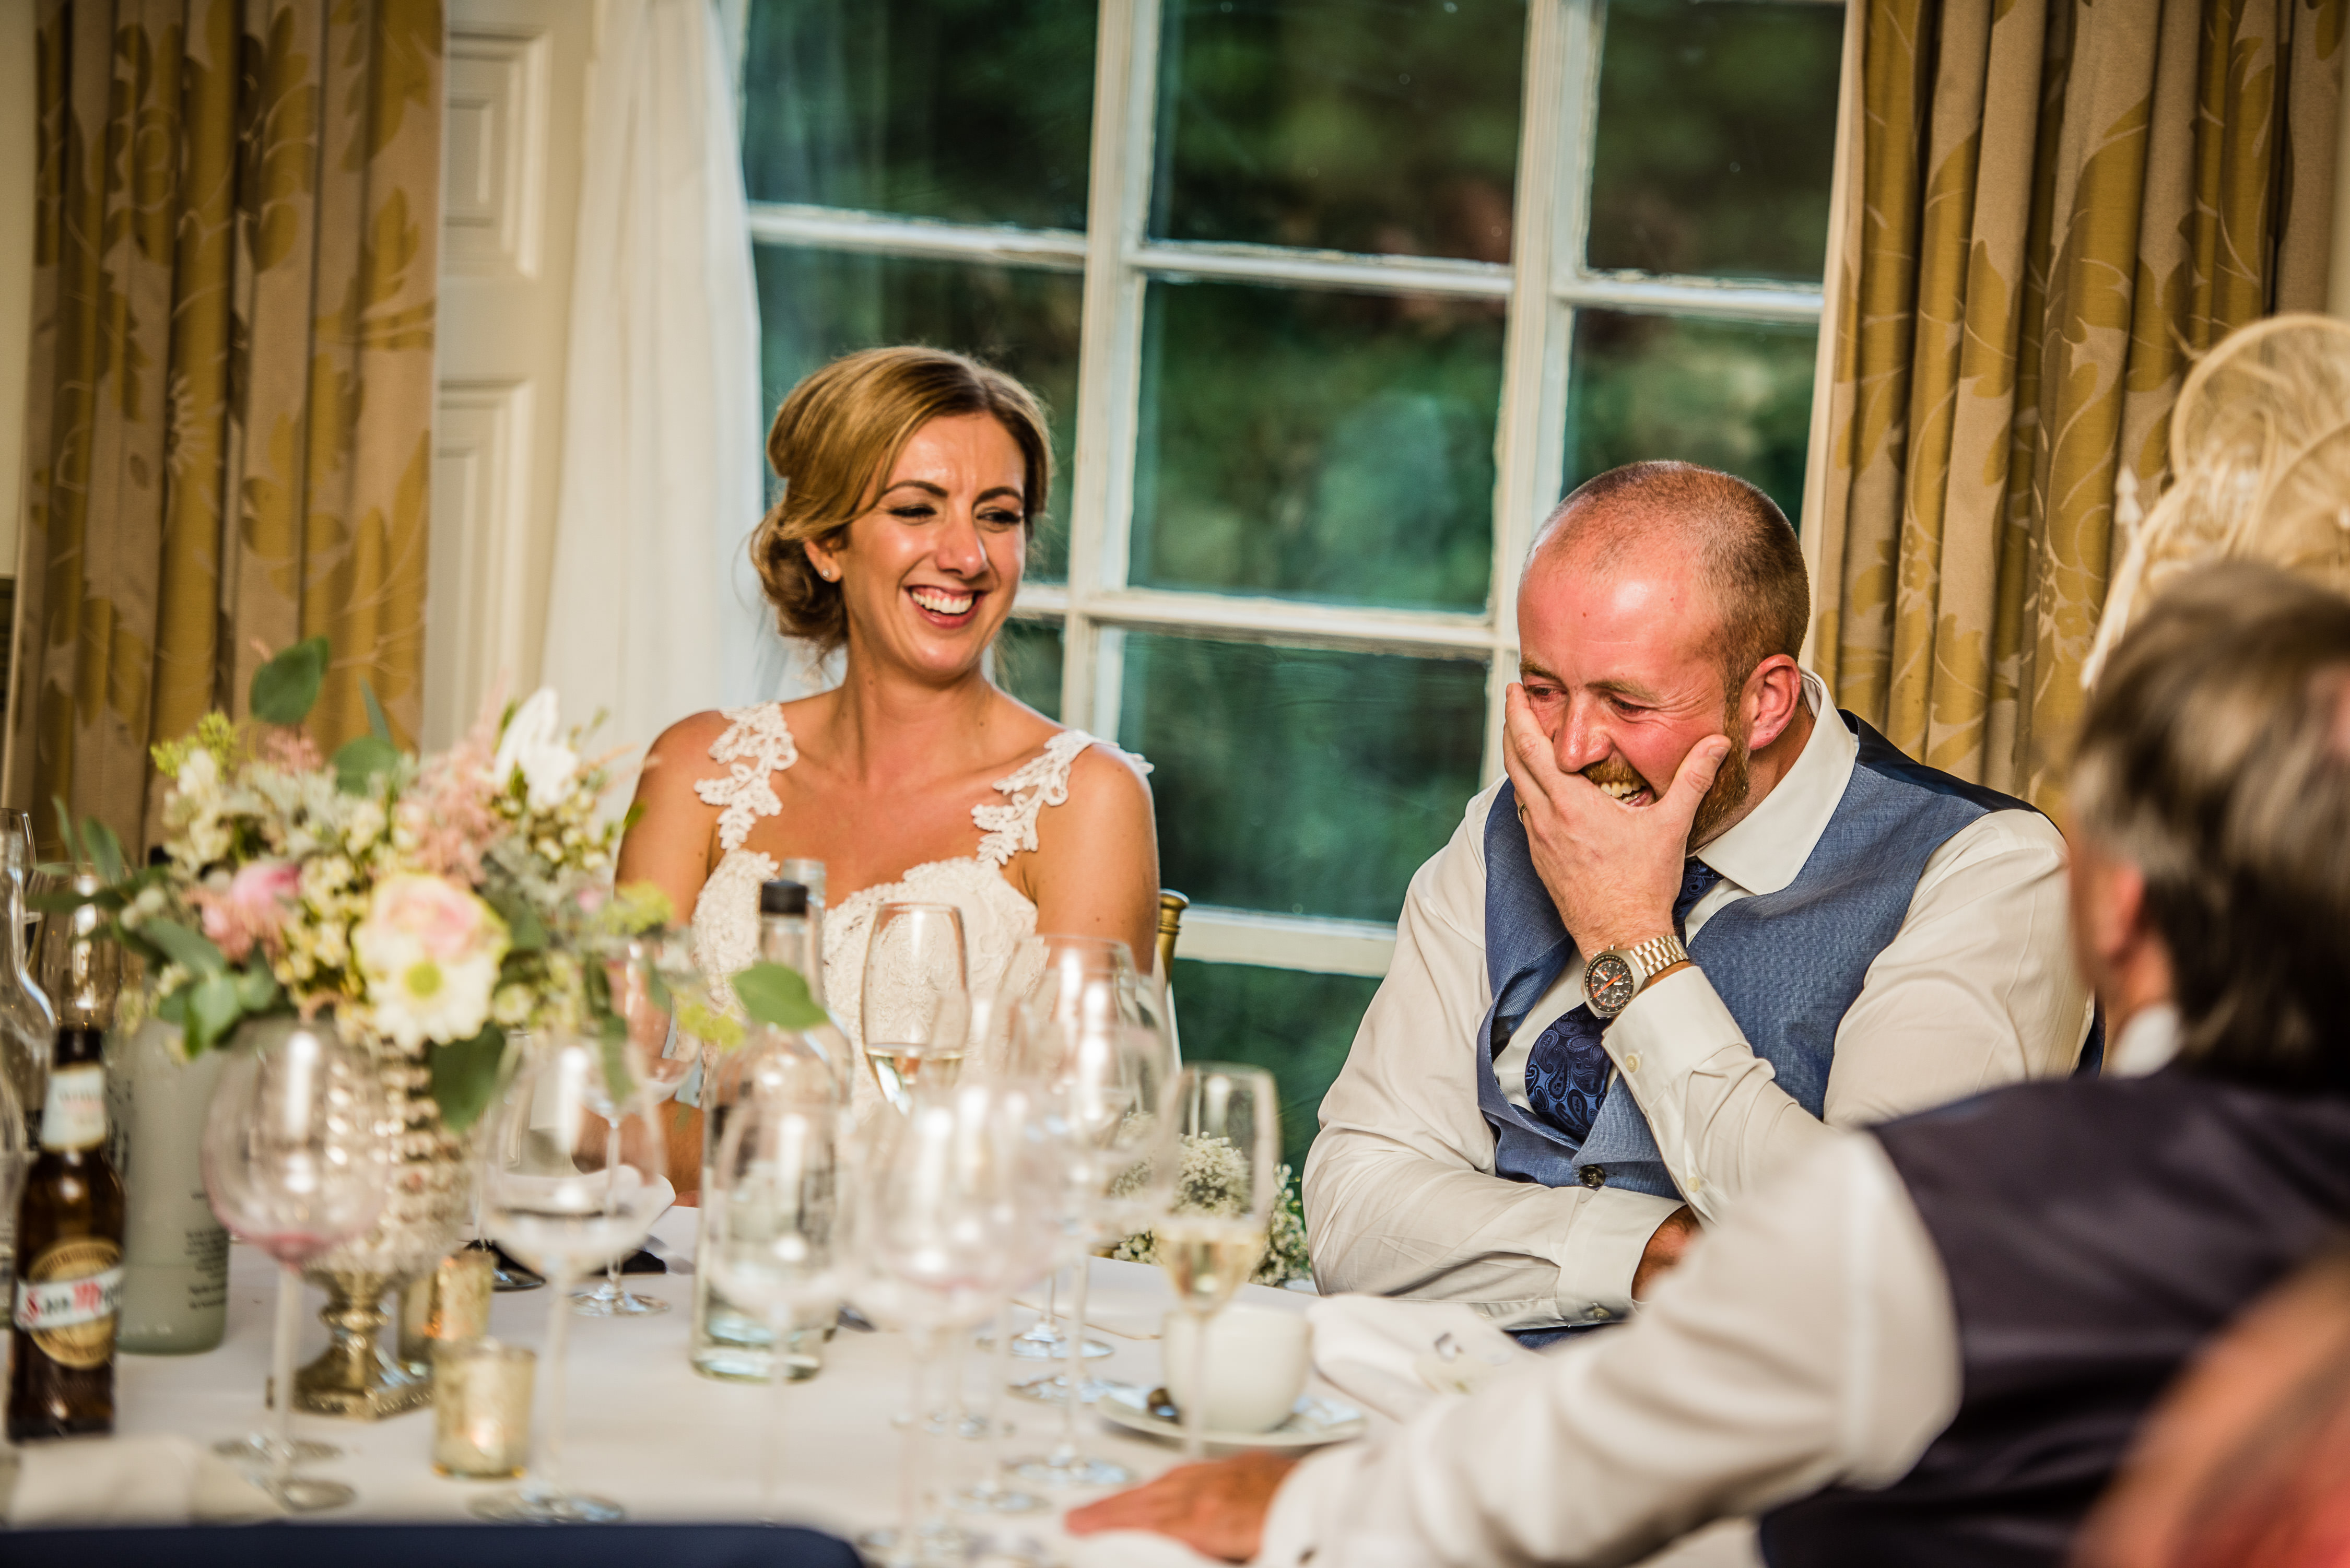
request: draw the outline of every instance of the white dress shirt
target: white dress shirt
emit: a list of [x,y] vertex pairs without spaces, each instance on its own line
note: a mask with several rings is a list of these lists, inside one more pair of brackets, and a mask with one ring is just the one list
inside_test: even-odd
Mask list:
[[[2043,815],[2022,810],[1989,813],[1946,841],[1925,864],[1900,930],[1875,961],[1838,1030],[1822,1118],[1815,1118],[1779,1087],[1699,968],[1681,971],[1643,992],[1605,1032],[1614,1088],[1633,1093],[1676,1181],[1700,1220],[1842,1127],[1863,1126],[2023,1077],[2069,1072],[2088,1028],[2088,997],[2068,958],[2064,839]],[[1320,1288],[1468,1302],[1510,1328],[1602,1322],[1630,1311],[1630,1284],[1647,1241],[1677,1203],[1621,1189],[1548,1188],[1494,1176],[1494,1137],[1479,1110],[1474,1076],[1478,1029],[1492,1000],[1485,962],[1483,829],[1498,784],[1473,798],[1453,839],[1413,877],[1390,969],[1324,1103],[1302,1189]],[[1735,899],[1782,890],[1799,874],[1842,797],[1858,747],[1808,671],[1804,701],[1819,720],[1789,771],[1749,815],[1699,853],[1722,877],[1690,911],[1689,936]],[[1494,1060],[1500,1090],[1523,1106],[1526,1056],[1542,1030],[1583,999],[1580,963],[1571,963]]]
[[1273,1567],[1633,1563],[1716,1519],[1760,1511],[1836,1483],[1883,1487],[1906,1474],[1959,1409],[1961,1369],[1950,1293],[1937,1251],[1879,1143],[1862,1134],[1824,1130],[1805,1151],[1738,1203],[1659,1286],[1630,1325],[1565,1345],[1470,1396],[1448,1395],[1382,1438],[1328,1449],[1295,1470],[1274,1496],[1256,1563]]

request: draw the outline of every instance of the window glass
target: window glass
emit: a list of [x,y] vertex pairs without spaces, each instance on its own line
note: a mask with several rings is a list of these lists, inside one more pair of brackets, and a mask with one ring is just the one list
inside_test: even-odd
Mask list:
[[1359,1023],[1380,981],[1374,979],[1178,959],[1170,980],[1185,1059],[1240,1062],[1264,1067],[1274,1075],[1280,1094],[1284,1158],[1299,1179],[1317,1127],[1320,1101],[1344,1063]]
[[1167,0],[1162,12],[1157,155],[1150,232],[1167,237],[1508,261],[1525,31],[1524,0]]
[[1059,720],[1065,637],[1060,623],[1014,619],[1006,621],[993,647],[993,678],[1001,689],[1050,718]]
[[1484,666],[1475,661],[1285,648],[1148,634],[1126,636],[1119,742],[1151,761],[1163,883],[1205,904],[1377,920],[1395,919],[1412,871],[1448,839],[1477,786],[1484,703]]
[[1097,9],[1072,0],[754,0],[746,40],[743,140],[745,184],[753,201],[833,205],[949,220],[1082,229],[1086,221]]
[[1577,313],[1568,406],[1567,483],[1570,487],[1620,463],[1656,459],[1691,461],[1740,475],[1769,493],[1793,522],[1799,517],[1804,486],[1816,328],[1809,323],[1760,324],[1587,310]]
[[1608,0],[1600,77],[1586,257],[1590,268],[1817,281],[1823,275],[1845,7],[1805,0]]
[[1494,438],[1503,367],[1504,312],[1500,303],[1231,285],[1152,284],[1146,306],[1130,580],[1140,585],[1474,611],[1485,604],[1490,570]]
[[1028,576],[1044,581],[1065,575],[1075,425],[1082,281],[1076,274],[762,245],[754,249],[763,330],[763,374],[768,415],[802,378],[839,354],[889,343],[924,343],[968,353],[1021,379],[1044,400],[1051,424],[1056,475],[1045,516],[1037,526],[1028,556]]

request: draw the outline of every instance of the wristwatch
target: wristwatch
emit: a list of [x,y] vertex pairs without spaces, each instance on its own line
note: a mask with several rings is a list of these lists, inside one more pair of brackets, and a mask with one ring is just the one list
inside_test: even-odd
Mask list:
[[1689,960],[1687,949],[1678,938],[1669,934],[1650,939],[1628,949],[1610,949],[1591,959],[1585,971],[1586,1000],[1593,1013],[1603,1019],[1614,1019],[1663,971]]

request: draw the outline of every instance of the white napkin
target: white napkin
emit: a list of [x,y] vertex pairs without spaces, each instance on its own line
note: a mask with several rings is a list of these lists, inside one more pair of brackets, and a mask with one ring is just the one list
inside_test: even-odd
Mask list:
[[0,1456],[0,1493],[9,1528],[53,1527],[78,1524],[174,1524],[250,1521],[282,1514],[284,1510],[227,1461],[187,1438],[165,1435],[74,1439],[30,1445]]
[[1537,1358],[1465,1304],[1407,1302],[1357,1294],[1324,1297],[1309,1308],[1315,1367],[1326,1380],[1360,1403],[1394,1420],[1406,1421],[1440,1393],[1471,1393],[1513,1364]]

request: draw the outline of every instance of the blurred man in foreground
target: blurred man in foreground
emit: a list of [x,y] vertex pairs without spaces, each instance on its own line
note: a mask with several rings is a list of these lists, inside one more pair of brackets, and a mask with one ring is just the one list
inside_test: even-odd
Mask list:
[[1554,1353],[1539,1374],[1440,1402],[1380,1442],[1334,1449],[1295,1469],[1264,1457],[1186,1469],[1070,1515],[1072,1530],[1158,1529],[1225,1558],[1278,1563],[1611,1563],[1633,1561],[1718,1516],[1755,1513],[1773,1568],[1825,1564],[2060,1564],[2145,1412],[2199,1344],[2314,1251],[2350,1211],[2350,602],[2259,567],[2214,570],[2160,601],[2119,648],[2087,711],[2071,785],[2078,826],[2070,878],[2074,950],[2116,1030],[2115,1067],[2143,1076],[2030,1083],[1821,1144],[1728,1214],[1628,1327]]

